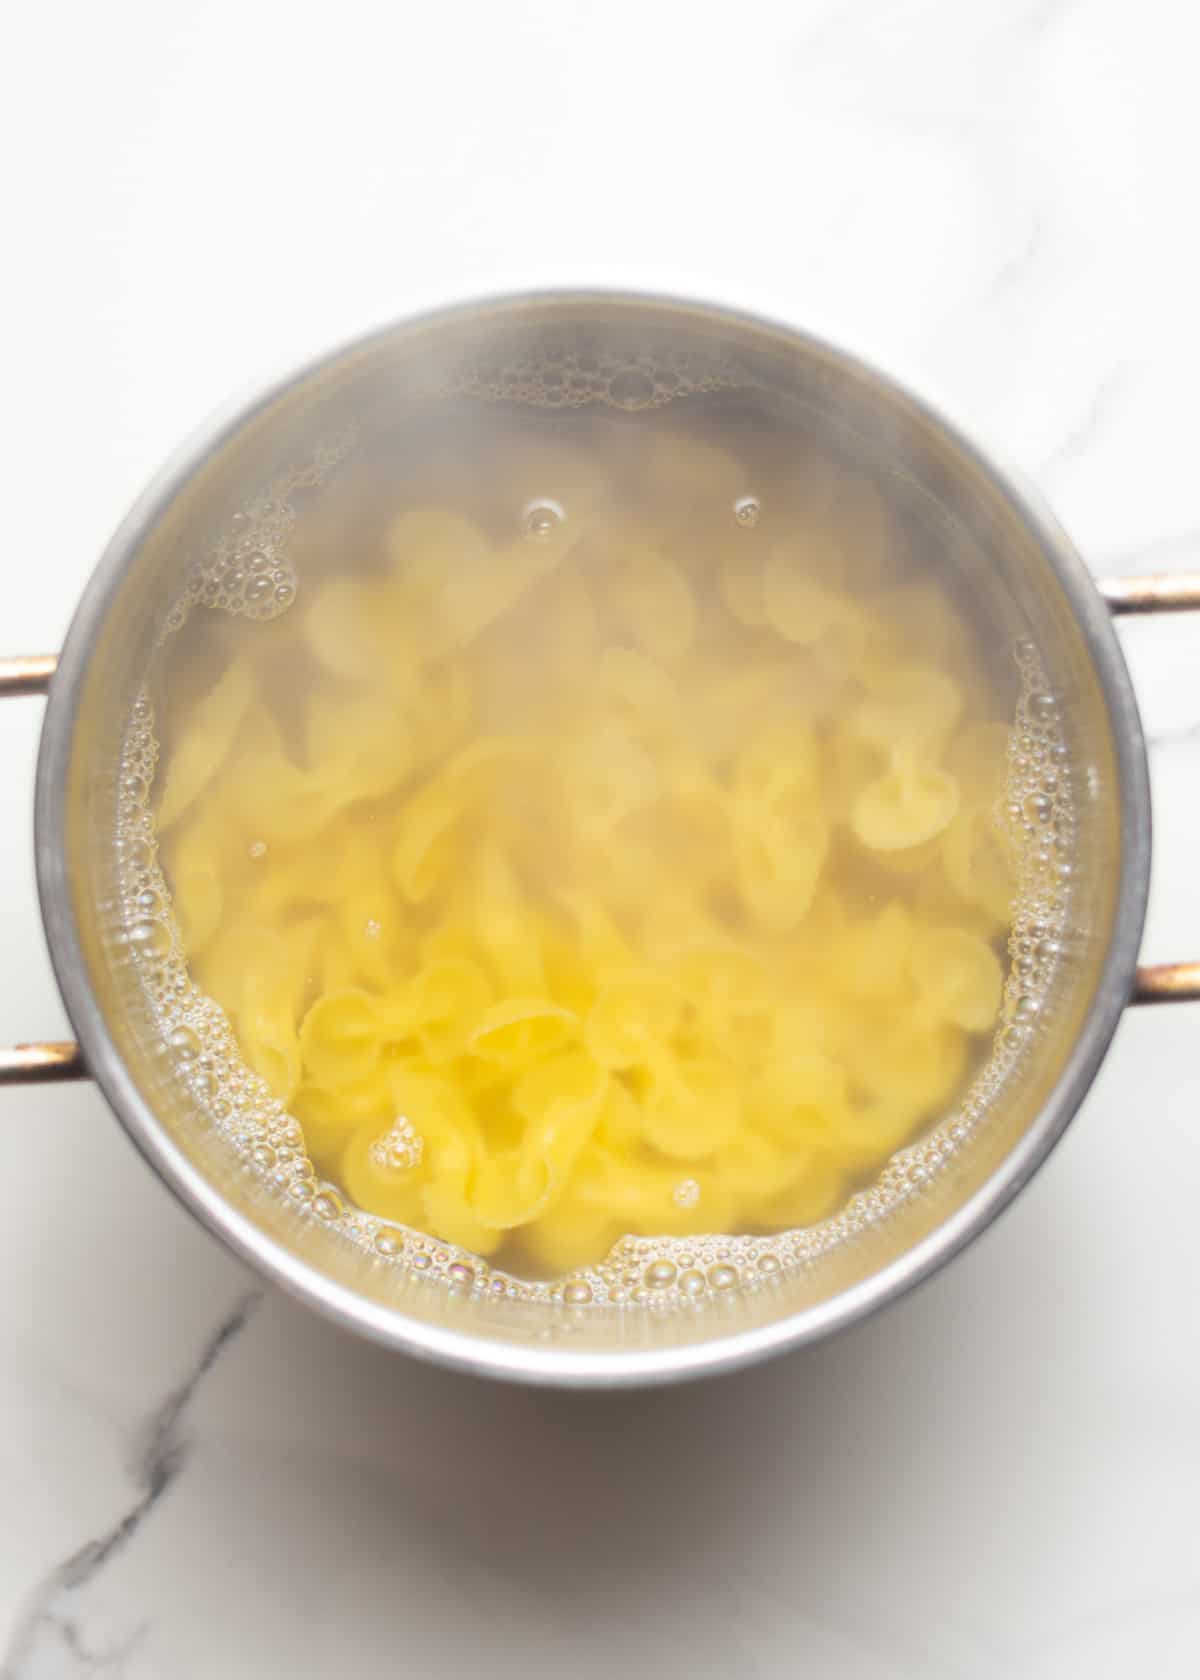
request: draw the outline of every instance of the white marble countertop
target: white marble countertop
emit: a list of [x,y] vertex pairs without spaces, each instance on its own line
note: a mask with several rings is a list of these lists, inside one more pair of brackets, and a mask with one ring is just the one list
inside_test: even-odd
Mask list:
[[[1182,1680],[1200,1671],[1200,1228],[1200,1013],[1194,1005],[1129,1017],[1067,1142],[1001,1225],[916,1297],[838,1341],[728,1380],[651,1394],[577,1396],[484,1386],[355,1343],[268,1291],[174,1206],[89,1087],[3,1094],[0,1121],[0,1677],[193,1680],[390,1674],[788,1676],[885,1680]],[[3,339],[6,539],[3,652],[52,650],[108,532],[164,454],[227,393],[333,339],[427,300],[534,279],[667,283],[825,328],[906,374],[1042,487],[1098,572],[1200,565],[1200,481],[1193,400],[1200,385],[1200,245],[1194,225],[1196,25],[1170,0],[813,0],[707,9],[675,0],[530,0],[428,7],[76,0],[11,22],[0,133],[6,163]],[[1139,624],[1123,632],[1152,741],[1157,835],[1148,958],[1200,956],[1200,623]],[[37,701],[2,710],[0,1028],[8,1040],[65,1032],[38,925],[28,834]]]

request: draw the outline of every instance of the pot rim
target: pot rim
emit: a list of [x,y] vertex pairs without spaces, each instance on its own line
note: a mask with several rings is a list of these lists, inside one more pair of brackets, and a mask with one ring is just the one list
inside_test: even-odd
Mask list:
[[[1079,555],[1040,498],[1019,486],[940,411],[872,363],[817,336],[760,314],[663,293],[590,286],[531,290],[468,298],[409,315],[346,341],[222,409],[167,460],[131,508],[104,550],[74,612],[51,688],[40,740],[35,789],[35,855],[39,899],[52,965],[87,1066],[131,1141],[186,1208],[259,1273],[338,1324],[387,1347],[472,1373],[547,1385],[599,1387],[643,1386],[736,1369],[770,1354],[812,1343],[891,1303],[939,1269],[992,1223],[1040,1167],[1064,1133],[1097,1073],[1132,989],[1149,888],[1151,821],[1146,747],[1132,684],[1106,605]],[[833,356],[852,373],[886,385],[967,458],[1030,531],[1054,571],[1083,632],[1108,710],[1119,780],[1121,863],[1111,937],[1090,1011],[1059,1079],[1029,1129],[981,1187],[949,1218],[877,1273],[830,1299],[763,1325],[674,1348],[591,1354],[505,1342],[422,1323],[340,1284],[268,1235],[222,1196],[162,1127],[114,1045],[88,976],[66,860],[67,781],[76,724],[95,642],[133,556],[185,484],[210,456],[267,407],[314,376],[401,334],[409,336],[462,315],[587,306],[661,310],[771,335],[807,352]]]

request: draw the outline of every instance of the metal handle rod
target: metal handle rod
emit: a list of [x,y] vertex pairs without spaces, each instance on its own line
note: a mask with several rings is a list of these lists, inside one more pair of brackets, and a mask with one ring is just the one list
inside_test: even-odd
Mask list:
[[1098,580],[1097,588],[1114,615],[1138,615],[1177,611],[1200,610],[1200,573],[1181,573],[1177,574],[1150,574]]
[[[79,1047],[70,1041],[23,1044],[8,1048],[0,1048],[0,1086],[55,1082],[81,1079],[88,1076]],[[0,699],[25,695],[46,695],[57,666],[58,656],[51,654],[0,659]]]
[[[1200,572],[1120,577],[1100,580],[1096,586],[1114,615],[1145,615],[1170,612],[1200,610]],[[1142,966],[1137,968],[1131,1002],[1137,1004],[1200,1001],[1200,962]]]
[[0,698],[32,694],[43,695],[47,693],[58,662],[58,655],[42,655],[0,659]]
[[1190,963],[1172,963],[1139,967],[1136,971],[1131,1003],[1140,1005],[1175,1002],[1200,1002],[1200,962]]
[[24,1044],[0,1050],[0,1086],[35,1084],[79,1080],[89,1077],[79,1046],[69,1041]]

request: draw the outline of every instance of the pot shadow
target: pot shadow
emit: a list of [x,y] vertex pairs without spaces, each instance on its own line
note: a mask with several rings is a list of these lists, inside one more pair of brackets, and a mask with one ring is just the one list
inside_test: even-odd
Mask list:
[[[781,1638],[840,1675],[996,1675],[989,1652],[1005,1635],[987,1579],[998,1570],[1018,1600],[1069,1542],[1087,1469],[1053,1398],[1062,1367],[1090,1338],[1088,1243],[1094,1235],[1086,1206],[1065,1220],[1048,1170],[995,1232],[917,1294],[839,1338],[743,1372],[671,1388],[609,1393],[526,1389],[447,1373],[365,1346],[272,1296],[238,1356],[240,1395],[272,1393],[274,1449],[319,1455],[336,1473],[324,1486],[348,1523],[367,1524],[376,1556],[409,1549],[419,1523],[424,1570],[553,1615],[562,1626],[608,1628],[603,1607],[618,1608],[622,1626],[670,1631],[691,1672],[725,1674],[736,1661],[755,1673],[760,1637],[777,1662]],[[1021,1515],[1037,1507],[1036,1531]]]
[[[136,1624],[148,1590],[183,1618],[197,1570],[236,1597],[249,1577],[281,1607],[272,1638],[345,1628],[380,1662],[402,1648],[464,1673],[482,1656],[485,1624],[494,1677],[561,1667],[587,1680],[618,1667],[716,1677],[780,1671],[781,1651],[843,1680],[999,1678],[1020,1616],[1084,1520],[1091,1463],[1076,1426],[1071,1386],[1103,1379],[1108,1303],[1095,1266],[1107,1233],[1106,1209],[1079,1191],[1090,1141],[1072,1136],[997,1228],[919,1292],[839,1338],[730,1376],[664,1389],[611,1393],[525,1389],[444,1372],[357,1341],[271,1290],[193,1393],[177,1425],[193,1464],[108,1580]],[[255,1281],[197,1229],[99,1120],[96,1096],[80,1092],[62,1129],[41,1134],[48,1193],[17,1244],[46,1343],[105,1414],[133,1422],[175,1385],[218,1320]],[[107,1188],[82,1207],[64,1174],[68,1162]],[[47,1218],[53,1222],[52,1273],[45,1272]],[[48,1415],[46,1451],[62,1423]]]

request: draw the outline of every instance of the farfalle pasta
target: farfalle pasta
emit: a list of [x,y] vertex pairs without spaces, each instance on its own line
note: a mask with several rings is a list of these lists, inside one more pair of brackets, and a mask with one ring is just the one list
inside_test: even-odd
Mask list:
[[245,1059],[298,1120],[313,1163],[363,1209],[505,1263],[557,1274],[601,1260],[617,1237],[770,1231],[821,1219],[952,1101],[1000,1017],[1012,875],[1003,798],[1010,730],[964,612],[917,562],[879,486],[829,463],[756,498],[755,474],[733,453],[698,435],[654,430],[642,450],[572,450],[548,438],[508,444],[460,485],[459,505],[397,504],[312,563],[283,626],[201,632],[170,720],[156,807],[162,854],[195,978],[227,1013]]

